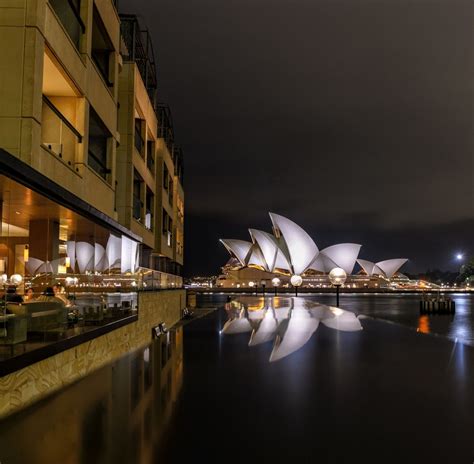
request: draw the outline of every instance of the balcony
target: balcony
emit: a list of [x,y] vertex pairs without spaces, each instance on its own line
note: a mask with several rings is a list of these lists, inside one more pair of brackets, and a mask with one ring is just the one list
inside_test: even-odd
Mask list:
[[71,167],[75,165],[78,144],[82,143],[82,136],[61,112],[51,101],[49,98],[43,95],[41,135],[41,142],[42,146],[60,158]]
[[85,25],[80,15],[80,0],[49,0],[50,4],[76,48],[79,49],[80,45],[80,41],[83,33],[85,33]]
[[153,47],[148,30],[141,28],[136,15],[120,14],[121,26],[121,33],[126,49],[122,54],[124,61],[131,62],[135,62],[137,66],[151,102],[155,107],[157,88],[157,75]]

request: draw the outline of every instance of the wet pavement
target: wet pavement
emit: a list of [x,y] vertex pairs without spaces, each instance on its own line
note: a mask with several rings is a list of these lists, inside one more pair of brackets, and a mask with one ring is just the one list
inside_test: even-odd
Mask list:
[[249,333],[225,335],[221,331],[229,315],[223,308],[184,326],[151,346],[100,370],[56,395],[0,423],[0,460],[3,464],[56,462],[87,463],[283,462],[293,459],[317,463],[471,463],[474,459],[474,353],[472,347],[443,338],[426,335],[402,326],[372,319],[361,319],[363,331],[343,332],[321,324],[304,346],[279,361],[268,362],[274,345],[270,342],[249,347]]

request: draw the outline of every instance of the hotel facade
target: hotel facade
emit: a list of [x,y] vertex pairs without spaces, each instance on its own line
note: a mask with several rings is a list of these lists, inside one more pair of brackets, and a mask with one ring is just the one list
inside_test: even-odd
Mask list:
[[[33,390],[19,403],[26,404],[120,355],[151,340],[153,328],[162,323],[170,325],[179,320],[185,304],[182,276],[184,245],[183,153],[175,143],[171,112],[168,107],[159,103],[155,59],[149,34],[133,15],[120,16],[113,0],[13,0],[0,5],[0,45],[2,57],[0,76],[0,191],[1,198],[0,277],[3,293],[0,318],[0,416],[10,413],[19,405],[13,399],[21,387],[15,379],[29,375],[35,365],[43,363],[51,381],[46,388]],[[62,366],[72,349],[78,364],[59,378],[49,375]],[[90,340],[87,364],[76,347]],[[56,362],[47,364],[52,355]]]

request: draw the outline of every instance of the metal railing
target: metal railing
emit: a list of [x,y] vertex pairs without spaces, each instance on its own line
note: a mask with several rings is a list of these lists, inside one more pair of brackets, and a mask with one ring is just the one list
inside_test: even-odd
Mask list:
[[50,151],[72,166],[74,165],[76,158],[77,144],[82,142],[82,136],[77,130],[46,96],[43,96],[41,135],[41,144]]

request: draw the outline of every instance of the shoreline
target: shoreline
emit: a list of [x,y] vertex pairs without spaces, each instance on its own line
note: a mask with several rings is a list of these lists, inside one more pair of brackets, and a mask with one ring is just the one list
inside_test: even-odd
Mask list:
[[[459,294],[474,295],[474,290],[458,289],[427,289],[423,290],[419,289],[359,289],[355,288],[349,289],[340,288],[339,294],[361,294],[365,295],[370,294],[402,294],[406,295],[413,294],[436,294],[440,293],[447,294]],[[187,292],[193,292],[201,294],[229,294],[255,296],[275,296],[274,289],[266,289],[264,293],[260,287],[257,291],[250,291],[247,287],[246,289],[216,288],[186,287]],[[298,297],[307,294],[333,294],[337,291],[333,288],[319,288],[315,289],[307,288],[298,288]],[[294,295],[296,290],[288,288],[278,289],[277,295]]]

